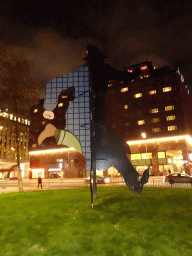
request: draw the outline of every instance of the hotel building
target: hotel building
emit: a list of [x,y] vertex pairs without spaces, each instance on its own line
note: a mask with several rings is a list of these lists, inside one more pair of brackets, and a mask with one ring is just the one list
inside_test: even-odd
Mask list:
[[172,172],[180,172],[184,171],[190,175],[190,161],[192,149],[192,111],[190,91],[188,87],[185,83],[182,74],[178,71],[171,70],[169,67],[165,67],[157,69],[153,67],[151,62],[146,62],[127,68],[127,72],[132,72],[135,67],[140,67],[142,73],[140,77],[128,83],[117,81],[110,81],[106,100],[108,108],[108,115],[107,126],[126,140],[131,150],[131,155],[128,156],[134,166],[141,174],[149,165],[151,170],[151,175],[158,175],[162,173],[167,173],[169,169]]
[[[169,169],[172,172],[182,172],[191,173],[192,131],[192,112],[190,90],[184,81],[182,74],[178,71],[171,70],[168,66],[157,69],[153,67],[151,62],[146,62],[127,68],[127,72],[132,72],[135,67],[139,67],[143,71],[140,77],[128,83],[120,81],[110,81],[108,87],[108,91],[106,95],[106,102],[108,109],[107,127],[114,131],[126,140],[131,150],[131,155],[128,156],[133,165],[140,174],[149,166],[151,175],[167,174]],[[89,171],[91,167],[90,126],[89,78],[89,71],[87,66],[82,66],[79,70],[53,79],[46,85],[46,96],[44,106],[46,110],[53,110],[57,103],[58,96],[62,90],[66,90],[70,87],[75,87],[75,99],[69,106],[66,115],[67,124],[65,129],[71,132],[79,139],[86,162],[79,154],[72,149],[66,149],[62,148],[62,152],[58,152],[59,148],[57,146],[57,151],[46,161],[47,157],[45,152],[40,153],[30,153],[33,160],[33,177],[37,177],[40,172],[43,177],[47,177],[52,173],[58,173],[65,177],[85,177],[85,170]],[[39,159],[43,161],[39,166]]]

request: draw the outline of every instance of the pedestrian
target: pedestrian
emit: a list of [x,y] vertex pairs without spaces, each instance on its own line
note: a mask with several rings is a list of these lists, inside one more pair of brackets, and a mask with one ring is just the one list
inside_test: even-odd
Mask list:
[[40,175],[38,178],[38,189],[40,185],[42,190],[42,179]]

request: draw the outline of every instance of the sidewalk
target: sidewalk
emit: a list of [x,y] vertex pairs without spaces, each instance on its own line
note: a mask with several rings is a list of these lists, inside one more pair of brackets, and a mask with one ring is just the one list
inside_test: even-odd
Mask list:
[[[74,178],[69,179],[63,178],[65,179],[43,179],[42,186],[43,184],[43,189],[37,187],[38,185],[37,179],[24,179],[22,180],[23,186],[23,192],[28,191],[47,190],[68,189],[83,187],[89,187],[89,184],[85,184],[84,182],[84,178]],[[19,192],[18,185],[18,180],[0,180],[0,194],[3,193]],[[171,186],[168,182],[163,181],[164,177],[162,176],[150,176],[149,179],[148,183],[143,186],[146,187],[166,187],[171,188]],[[107,184],[98,184],[98,187],[105,186],[125,186],[124,178],[120,177],[115,177],[117,178],[110,178],[111,183]],[[190,183],[175,183],[172,187],[175,188],[187,188],[192,189],[192,187]]]

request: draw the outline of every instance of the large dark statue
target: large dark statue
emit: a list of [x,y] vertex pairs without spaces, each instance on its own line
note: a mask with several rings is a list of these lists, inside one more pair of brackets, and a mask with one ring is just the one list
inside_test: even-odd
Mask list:
[[132,191],[138,195],[142,192],[143,185],[148,182],[149,174],[149,169],[145,170],[141,179],[139,179],[139,174],[134,168],[131,163],[128,159],[126,154],[130,154],[130,149],[126,142],[113,132],[106,127],[107,110],[105,102],[105,96],[108,86],[109,80],[116,80],[128,82],[134,79],[138,76],[140,76],[141,72],[139,68],[136,68],[133,73],[129,73],[125,71],[120,71],[113,68],[105,63],[105,59],[108,58],[102,54],[97,47],[93,46],[87,46],[88,53],[86,58],[90,73],[91,99],[92,129],[92,155],[96,170],[97,169],[103,169],[107,170],[109,168],[113,165],[123,176],[127,187],[129,187]]

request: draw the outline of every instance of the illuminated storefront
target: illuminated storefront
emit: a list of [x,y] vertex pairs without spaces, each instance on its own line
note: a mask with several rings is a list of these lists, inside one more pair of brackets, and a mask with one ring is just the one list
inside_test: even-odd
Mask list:
[[32,178],[38,178],[39,177],[44,178],[44,176],[45,170],[42,168],[38,168],[40,169],[34,169],[30,170],[32,171]]
[[[157,175],[157,173],[168,174],[169,169],[172,173],[175,172],[186,173],[191,174],[190,157],[190,150],[192,150],[192,138],[188,135],[184,135],[180,136],[176,136],[170,137],[149,139],[145,140],[133,141],[129,141],[127,142],[129,145],[132,153],[130,157],[133,165],[140,174],[148,167],[150,166],[151,170],[151,174]],[[146,153],[145,143],[146,143],[148,152]]]
[[83,155],[72,148],[58,148],[54,149],[36,151],[33,151],[29,152],[30,156],[31,170],[31,174],[30,178],[38,178],[39,175],[43,178],[48,178],[53,174],[57,174],[62,177],[65,178],[82,178],[86,177],[86,163],[85,158]]

